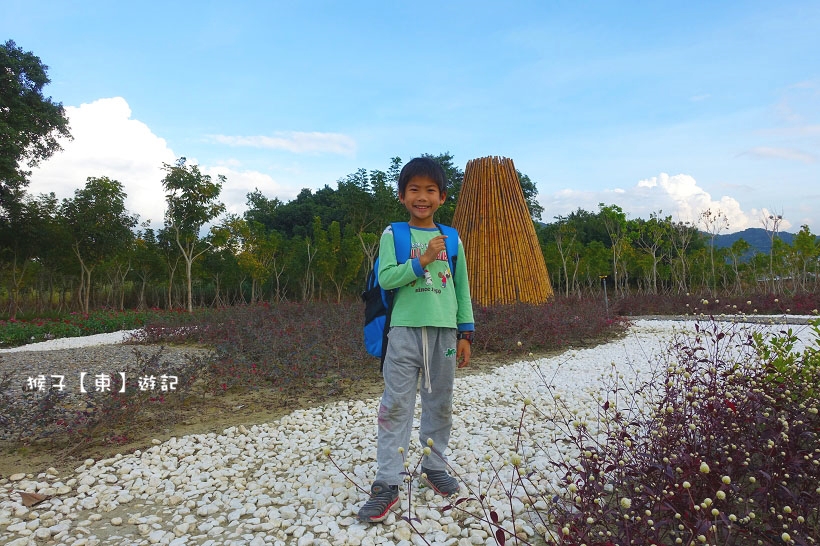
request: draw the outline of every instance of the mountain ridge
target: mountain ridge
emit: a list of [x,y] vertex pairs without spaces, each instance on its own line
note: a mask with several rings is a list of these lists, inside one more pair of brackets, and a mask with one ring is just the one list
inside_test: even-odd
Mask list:
[[[715,248],[725,248],[730,247],[738,240],[742,239],[748,243],[751,247],[752,252],[767,254],[770,252],[772,243],[771,233],[762,228],[748,228],[742,231],[726,234],[721,234],[715,237]],[[788,232],[778,232],[773,236],[782,240],[787,244],[791,245],[796,234]],[[708,238],[710,234],[703,234]]]

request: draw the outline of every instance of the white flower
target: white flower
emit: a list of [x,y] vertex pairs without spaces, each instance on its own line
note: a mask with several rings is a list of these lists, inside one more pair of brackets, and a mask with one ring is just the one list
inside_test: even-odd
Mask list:
[[707,463],[706,462],[702,462],[700,466],[699,470],[701,473],[708,474],[710,471],[710,469]]
[[627,509],[631,508],[631,504],[632,502],[630,498],[625,497],[620,499],[620,505],[623,509]]

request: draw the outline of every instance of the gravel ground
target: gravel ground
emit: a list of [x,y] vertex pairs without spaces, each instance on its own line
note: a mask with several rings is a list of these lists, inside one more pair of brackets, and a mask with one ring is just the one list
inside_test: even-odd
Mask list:
[[[89,460],[66,476],[51,471],[36,475],[16,474],[0,480],[0,543],[15,546],[40,544],[109,545],[161,544],[229,545],[379,545],[408,546],[419,543],[418,531],[429,544],[461,546],[496,543],[479,516],[441,512],[444,500],[415,485],[403,493],[401,505],[382,525],[363,525],[354,518],[375,473],[377,399],[337,403],[293,412],[273,422],[249,427],[231,427],[221,433],[176,437],[148,449],[99,461]],[[458,377],[455,384],[454,425],[448,458],[465,487],[473,490],[488,484],[484,460],[503,470],[513,450],[524,397],[531,397],[535,406],[548,414],[552,400],[541,378],[547,378],[554,391],[579,412],[593,412],[607,375],[617,372],[639,380],[652,366],[674,336],[694,332],[694,321],[636,320],[625,338],[589,349],[571,350],[558,356],[504,366],[489,374]],[[497,510],[502,527],[513,529],[513,513],[518,514],[516,530],[534,541],[543,530],[521,519],[525,492],[514,490],[512,502],[499,487],[486,489],[487,503]],[[547,453],[527,453],[527,465],[547,469],[550,458],[564,456],[554,438],[556,430],[550,419],[526,421],[527,438],[546,447]],[[16,490],[39,493],[49,498],[33,508],[24,507]],[[402,517],[410,505],[418,521],[414,532]],[[767,330],[781,329],[773,320],[748,327]],[[802,340],[811,337],[808,327],[793,326]],[[407,458],[414,464],[420,454],[413,446]],[[544,473],[544,487],[558,480]],[[333,463],[323,453],[330,452]]]
[[153,389],[159,392],[161,375],[167,376],[166,385],[170,386],[174,375],[188,360],[191,355],[206,354],[206,349],[146,346],[124,344],[130,337],[133,330],[84,337],[57,339],[9,349],[0,350],[0,386],[7,385],[5,389],[0,388],[0,441],[14,437],[15,431],[9,416],[19,408],[23,411],[34,406],[33,400],[41,399],[51,389],[63,395],[58,404],[66,408],[84,408],[91,396],[107,394],[97,391],[96,377],[124,374],[130,386],[141,377],[155,377]]

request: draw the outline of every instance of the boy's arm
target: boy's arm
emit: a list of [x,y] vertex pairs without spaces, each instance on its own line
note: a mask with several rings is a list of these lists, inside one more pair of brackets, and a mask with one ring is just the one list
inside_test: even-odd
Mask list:
[[469,282],[469,278],[467,270],[467,261],[465,255],[463,245],[459,237],[457,264],[455,266],[455,275],[454,284],[458,308],[456,316],[457,322],[457,328],[459,332],[474,331],[475,329]]
[[394,240],[392,230],[386,229],[383,233],[380,240],[379,257],[379,267],[378,276],[380,286],[385,290],[390,290],[404,286],[424,275],[424,269],[421,265],[418,257],[401,264],[397,263]]
[[467,263],[462,242],[459,237],[458,255],[454,283],[458,307],[457,312],[457,321],[458,335],[456,359],[458,368],[463,368],[469,366],[471,355],[471,345],[475,328],[467,268]]

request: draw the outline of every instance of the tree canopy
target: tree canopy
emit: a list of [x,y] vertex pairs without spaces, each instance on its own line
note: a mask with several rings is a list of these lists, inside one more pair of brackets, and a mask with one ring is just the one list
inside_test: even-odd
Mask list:
[[10,40],[0,46],[0,208],[16,196],[15,190],[27,185],[30,172],[27,168],[31,168],[61,149],[59,137],[71,138],[68,121],[62,104],[43,95],[43,89],[50,81],[47,74],[48,67],[35,55],[20,48]]

